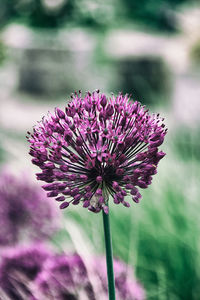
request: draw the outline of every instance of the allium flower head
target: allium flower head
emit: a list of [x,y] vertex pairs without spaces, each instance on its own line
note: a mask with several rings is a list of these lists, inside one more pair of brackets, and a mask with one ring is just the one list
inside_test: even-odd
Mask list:
[[35,281],[35,290],[39,292],[36,298],[39,300],[42,295],[46,297],[43,299],[55,300],[53,299],[62,300],[68,299],[71,300],[85,299],[92,300],[96,300],[92,285],[89,280],[86,268],[81,257],[76,254],[72,255],[66,255],[62,254],[64,255],[59,255],[50,257],[45,263],[42,272],[39,273]]
[[31,294],[30,290],[29,283],[34,280],[42,268],[43,264],[47,258],[51,255],[50,251],[46,250],[44,246],[40,244],[37,244],[26,247],[9,248],[1,253],[0,272],[0,300],[1,298],[1,289],[10,299],[17,300],[28,299]]
[[[24,247],[9,248],[1,254],[0,271],[0,299],[4,299],[2,295],[6,295],[5,299],[20,300],[74,300],[82,299],[89,300],[107,300],[108,292],[106,270],[106,261],[105,257],[97,257],[91,256],[85,262],[78,254],[61,254],[57,255],[50,250],[46,249],[44,245],[40,244],[37,244]],[[133,275],[131,268],[121,261],[115,259],[114,264],[116,292],[117,299],[130,300],[145,300],[145,292],[143,288]]]
[[26,180],[18,179],[11,175],[5,172],[0,175],[0,245],[8,245],[16,243],[22,238],[26,237],[30,238],[30,237],[38,240],[51,235],[56,230],[56,222],[53,221],[56,214],[50,202],[45,203],[46,197],[45,193],[40,189]]
[[[35,290],[38,291],[38,297],[36,291],[36,299],[61,300],[76,300],[80,299],[91,300],[108,300],[108,293],[105,257],[92,257],[88,262],[93,270],[92,277],[99,287],[97,292],[90,281],[87,266],[83,261],[81,257],[76,254],[73,255],[62,255],[51,257],[46,261],[41,272],[40,272],[35,280]],[[128,266],[119,260],[114,260],[115,281],[116,289],[116,299],[131,300],[145,300],[145,292],[141,285],[137,282]]]
[[146,188],[151,184],[152,175],[156,174],[158,162],[166,155],[157,148],[162,144],[167,131],[159,114],[149,114],[147,109],[137,101],[133,102],[127,95],[123,96],[122,94],[109,98],[97,91],[92,93],[87,93],[83,98],[81,92],[73,94],[71,101],[63,111],[57,108],[34,127],[33,133],[28,133],[28,140],[31,145],[30,153],[33,157],[32,162],[41,168],[42,172],[37,174],[37,179],[47,182],[43,187],[48,192],[47,197],[55,197],[56,201],[61,202],[60,209],[67,208],[71,202],[74,206],[81,203],[91,211],[98,212],[103,209],[108,214],[108,199],[110,194],[115,204],[121,203],[128,208],[130,204],[124,199],[129,192],[132,196],[133,201],[137,203],[141,197],[138,188]]

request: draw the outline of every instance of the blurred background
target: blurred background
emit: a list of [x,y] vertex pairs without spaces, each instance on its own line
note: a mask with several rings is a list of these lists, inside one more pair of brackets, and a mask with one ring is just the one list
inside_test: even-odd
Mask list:
[[[32,166],[28,153],[29,146],[25,138],[26,132],[49,111],[58,105],[62,110],[70,97],[71,92],[80,90],[85,91],[99,89],[106,94],[122,92],[132,94],[133,99],[147,106],[151,112],[160,112],[165,119],[169,132],[161,149],[168,154],[161,163],[151,186],[143,192],[143,201],[138,205],[132,205],[129,209],[111,204],[111,221],[114,255],[133,267],[136,276],[146,291],[146,298],[154,300],[196,300],[200,299],[200,187],[199,183],[200,175],[200,32],[200,4],[198,0],[95,0],[12,0],[2,0],[0,4],[0,163],[2,172],[13,173],[18,180],[24,181],[24,177],[38,188],[43,183],[37,182],[34,175],[38,168]],[[75,251],[84,255],[83,251],[96,254],[104,254],[104,246],[101,215],[95,215],[80,207],[71,208],[61,214],[53,203],[52,208],[58,221],[52,234],[46,234],[46,242],[59,251]],[[13,243],[27,243],[24,235]],[[0,248],[4,249],[6,242],[0,242]],[[16,209],[15,213],[21,218],[20,209]],[[5,186],[10,187],[8,181]]]

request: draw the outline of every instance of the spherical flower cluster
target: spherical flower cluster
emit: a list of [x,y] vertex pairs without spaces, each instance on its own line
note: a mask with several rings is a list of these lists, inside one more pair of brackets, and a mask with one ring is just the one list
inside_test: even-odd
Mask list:
[[32,134],[28,132],[28,140],[31,144],[30,155],[33,156],[32,162],[41,168],[42,172],[37,174],[37,179],[47,182],[43,187],[48,192],[46,196],[55,198],[60,204],[61,209],[68,207],[70,203],[76,205],[82,202],[83,206],[94,212],[103,211],[108,214],[108,199],[110,194],[115,204],[121,203],[128,208],[130,204],[125,200],[126,194],[131,193],[134,202],[138,203],[141,197],[138,188],[146,188],[151,184],[152,175],[156,174],[158,162],[166,155],[157,148],[162,144],[167,131],[159,114],[149,114],[147,109],[137,101],[133,102],[127,95],[123,96],[122,94],[109,98],[97,91],[92,93],[87,93],[83,98],[80,92],[72,95],[72,100],[63,111],[57,107],[54,114],[49,113],[34,129]]
[[36,244],[27,247],[9,248],[1,252],[0,272],[0,299],[4,299],[4,297],[1,298],[2,293],[6,295],[5,299],[9,299],[18,300],[27,299],[31,298],[32,292],[31,294],[29,283],[34,280],[40,271],[42,270],[43,264],[48,257],[52,254],[41,244]]
[[5,172],[0,175],[0,245],[4,246],[15,243],[24,238],[41,239],[51,235],[55,231],[57,226],[55,221],[56,212],[50,202],[45,203],[46,197],[45,193],[39,188],[34,185],[32,185],[26,180],[17,179],[17,178]]
[[[37,288],[41,293],[41,295],[46,295],[49,300],[57,299],[61,300],[68,299],[74,300],[78,299],[99,300],[107,300],[108,296],[107,274],[105,257],[92,257],[89,262],[93,269],[93,274],[92,275],[94,280],[98,281],[98,292],[94,289],[89,280],[87,268],[80,256],[73,254],[75,255],[64,256],[66,255],[51,258],[45,262],[43,271],[40,273],[36,279],[36,284]],[[142,287],[135,279],[130,268],[125,264],[118,260],[114,260],[115,283],[116,287],[116,299],[131,300],[145,300],[145,293]]]
[[43,295],[47,299],[52,300],[56,299],[61,300],[67,299],[72,300],[85,299],[92,300],[96,300],[95,294],[92,285],[89,280],[87,270],[85,265],[81,257],[76,254],[72,255],[66,255],[62,254],[64,255],[59,255],[50,257],[46,262],[41,273],[37,277],[35,281],[35,294],[39,300]]
[[[0,298],[7,299],[7,297],[12,300],[20,300],[24,299],[29,300],[76,300],[80,299],[91,300],[106,300],[108,296],[107,286],[106,265],[105,257],[93,257],[89,258],[85,261],[77,254],[68,255],[64,254],[55,255],[52,251],[46,250],[44,246],[39,244],[22,248],[18,248],[10,250],[1,254],[0,273]],[[143,288],[136,280],[130,267],[118,260],[114,260],[115,281],[116,289],[116,295],[117,299],[130,300],[145,300],[145,293]],[[2,295],[6,295],[4,298]]]

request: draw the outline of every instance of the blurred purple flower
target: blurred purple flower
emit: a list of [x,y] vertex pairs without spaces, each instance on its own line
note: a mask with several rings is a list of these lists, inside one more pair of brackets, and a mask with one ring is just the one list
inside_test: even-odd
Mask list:
[[50,251],[46,250],[41,244],[37,244],[32,246],[27,247],[11,248],[5,249],[1,252],[0,275],[0,300],[1,298],[1,292],[3,291],[9,299],[17,300],[21,300],[28,299],[31,294],[30,287],[30,282],[34,280],[37,275],[41,270],[44,262],[50,255]]
[[[106,263],[104,257],[94,257],[87,260],[87,264],[78,254],[68,255],[64,254],[56,255],[51,251],[47,250],[40,244],[36,244],[25,248],[21,247],[14,249],[9,249],[1,255],[0,272],[0,298],[2,291],[9,299],[16,300],[79,300],[107,300],[108,295],[107,288]],[[119,260],[114,260],[115,279],[116,287],[116,299],[131,300],[145,300],[145,295],[144,290],[134,277],[131,268]],[[99,287],[97,293],[94,285]],[[90,274],[92,268],[92,274]]]
[[35,297],[39,300],[42,296],[42,295],[47,297],[44,299],[55,300],[53,299],[63,300],[67,299],[72,300],[85,299],[92,300],[96,299],[92,286],[88,278],[87,270],[82,260],[79,255],[73,254],[75,255],[65,255],[53,256],[48,259],[44,265],[43,271],[39,273],[35,281],[36,287],[35,291],[39,290],[39,297]]
[[41,191],[41,189],[32,184],[23,178],[18,179],[4,172],[5,173],[0,174],[0,245],[9,245],[18,242],[22,238],[27,237],[38,240],[51,235],[56,230],[55,211],[51,204],[47,201],[45,204],[46,197],[45,193]]
[[[67,299],[72,300],[84,299],[93,300],[107,300],[108,295],[107,284],[106,265],[105,258],[101,257],[91,259],[89,263],[93,266],[93,280],[98,281],[98,293],[95,294],[92,284],[90,283],[86,265],[78,255],[75,254],[70,256],[65,255],[52,257],[47,260],[44,265],[43,271],[39,273],[35,281],[37,290],[41,293],[38,299],[42,299],[41,295],[46,295],[45,299],[54,300],[52,299],[63,300]],[[144,290],[139,283],[135,280],[129,267],[125,264],[118,260],[114,260],[114,265],[116,289],[116,299],[131,300],[145,300],[145,294]]]
[[42,172],[37,174],[37,179],[46,182],[42,189],[48,191],[47,196],[54,197],[58,202],[62,202],[60,206],[61,209],[68,207],[70,203],[76,205],[82,202],[83,206],[94,212],[104,211],[108,214],[108,194],[112,196],[115,204],[121,203],[128,208],[130,204],[125,200],[125,196],[130,192],[134,202],[138,203],[141,196],[137,187],[146,188],[151,184],[152,176],[157,173],[157,164],[165,155],[163,151],[158,152],[158,148],[163,142],[167,131],[159,114],[150,115],[147,110],[136,101],[134,103],[127,95],[123,96],[120,94],[116,97],[108,98],[97,91],[92,94],[88,92],[83,99],[81,92],[72,95],[72,100],[65,109],[65,112],[56,107],[54,114],[50,114],[35,126],[32,134],[28,132],[28,140],[30,144],[30,155],[33,156],[32,162],[41,168]]

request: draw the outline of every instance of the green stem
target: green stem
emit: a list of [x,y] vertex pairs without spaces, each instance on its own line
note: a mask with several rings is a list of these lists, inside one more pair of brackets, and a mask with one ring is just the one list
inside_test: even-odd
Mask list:
[[104,234],[105,242],[106,254],[107,272],[108,284],[109,300],[115,300],[115,284],[114,277],[113,264],[112,245],[110,228],[109,215],[105,214],[103,210],[103,218]]

